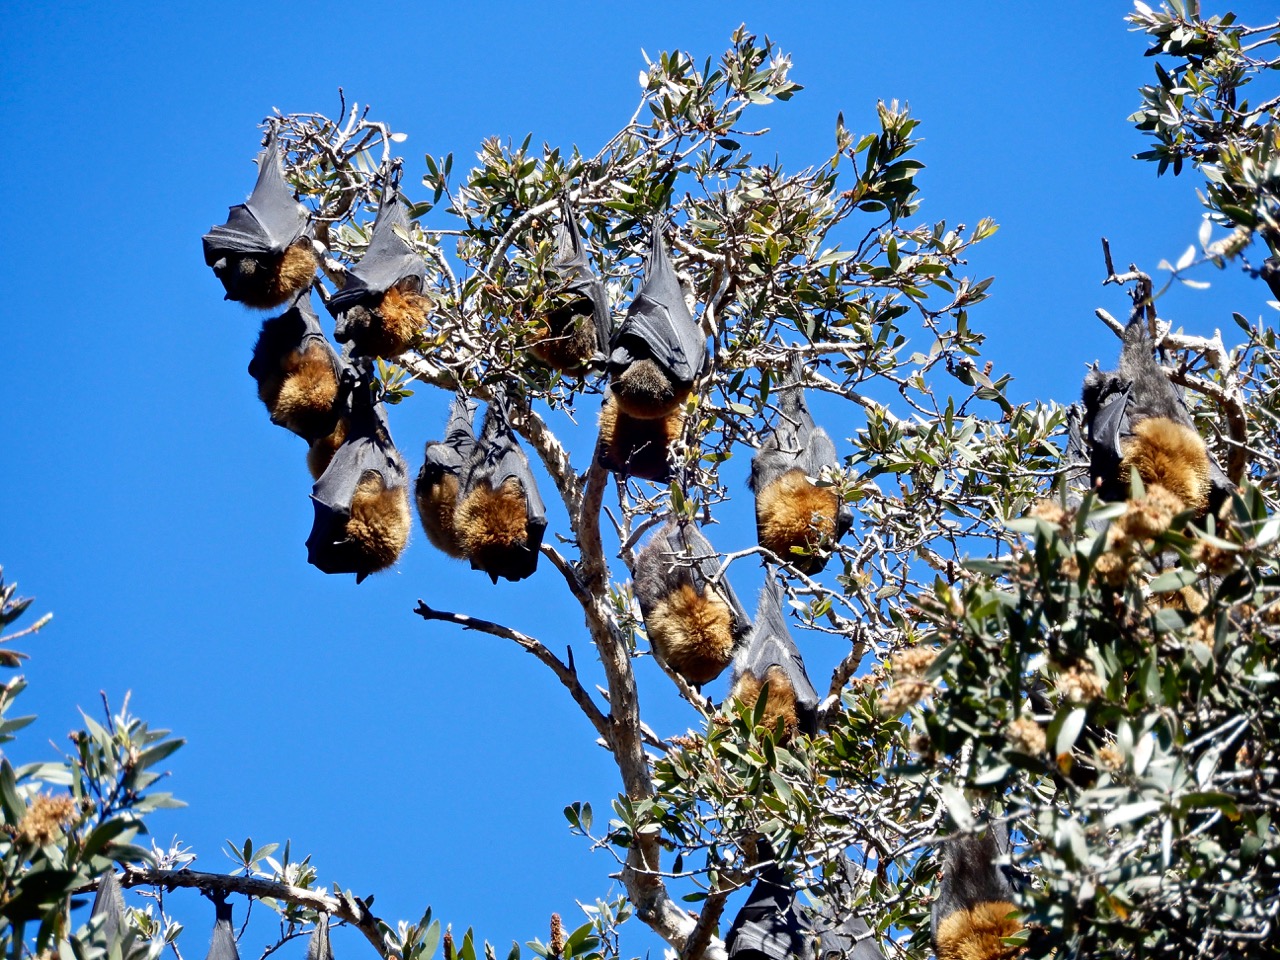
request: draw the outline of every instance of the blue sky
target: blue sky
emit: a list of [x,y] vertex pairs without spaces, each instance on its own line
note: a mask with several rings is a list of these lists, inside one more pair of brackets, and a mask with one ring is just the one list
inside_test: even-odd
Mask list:
[[[46,758],[105,690],[115,704],[131,689],[134,712],[190,740],[172,759],[172,789],[191,806],[153,820],[162,841],[175,834],[200,852],[199,868],[224,870],[223,839],[290,840],[317,863],[322,878],[370,895],[384,918],[416,918],[424,907],[501,945],[546,934],[547,915],[608,893],[613,861],[566,834],[562,806],[581,799],[604,811],[617,788],[613,765],[550,674],[511,644],[412,617],[415,599],[504,621],[593,666],[580,619],[545,568],[528,582],[498,586],[415,540],[397,570],[365,581],[324,576],[304,562],[311,510],[301,442],[269,424],[245,370],[259,318],[229,303],[201,259],[199,237],[252,187],[259,121],[269,110],[336,112],[338,87],[406,134],[406,184],[417,183],[424,153],[454,152],[457,175],[487,135],[597,148],[635,109],[642,48],[718,56],[739,21],[791,52],[802,94],[754,115],[774,130],[767,143],[793,169],[827,157],[838,110],[854,132],[871,129],[877,98],[907,100],[922,123],[922,220],[970,223],[991,215],[1002,229],[974,252],[970,274],[996,277],[989,300],[971,313],[1016,400],[1075,398],[1086,361],[1114,359],[1115,340],[1092,316],[1096,305],[1124,315],[1124,294],[1103,288],[1099,236],[1109,236],[1118,262],[1176,259],[1201,222],[1192,178],[1156,180],[1153,167],[1128,159],[1144,145],[1126,121],[1152,68],[1122,20],[1125,4],[646,4],[638,11],[611,4],[335,4],[5,4],[2,11],[0,118],[7,133],[9,227],[0,234],[0,274],[12,295],[4,329],[5,453],[0,468],[0,564],[56,620],[32,643],[24,710],[41,716],[19,743],[19,760]],[[1172,294],[1160,309],[1191,333],[1231,332],[1231,308],[1254,320],[1266,310],[1260,284],[1213,273],[1210,292]],[[391,413],[393,433],[416,471],[423,443],[440,431],[448,397],[425,390]],[[664,736],[696,721],[648,661],[638,667],[647,719]],[[712,541],[725,550],[752,539],[746,501],[726,513]],[[176,907],[191,923],[186,956],[202,955],[206,906],[193,895]],[[829,637],[799,638],[816,676],[843,653]],[[1232,6],[1248,22],[1274,14],[1270,3]],[[639,953],[655,943],[631,924],[623,948]]]

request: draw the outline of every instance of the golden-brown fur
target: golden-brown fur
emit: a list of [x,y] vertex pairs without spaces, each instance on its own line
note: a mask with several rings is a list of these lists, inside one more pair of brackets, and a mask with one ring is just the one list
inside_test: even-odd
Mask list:
[[308,468],[313,478],[318,480],[325,471],[339,448],[345,440],[348,426],[346,418],[341,418],[331,433],[311,443],[308,450],[307,459]]
[[487,481],[480,481],[457,508],[454,521],[458,543],[464,555],[482,564],[484,570],[504,565],[504,555],[513,549],[522,550],[528,543],[528,528],[527,503],[519,482],[510,476],[496,491]]
[[796,468],[788,471],[760,491],[756,499],[756,513],[759,544],[802,571],[811,573],[811,568],[822,568],[821,558],[802,557],[792,553],[793,546],[812,551],[823,537],[834,535],[838,506],[838,498],[833,488],[817,486],[809,482],[803,469]]
[[529,348],[532,354],[545,365],[563,373],[579,372],[587,363],[597,348],[590,300],[578,297],[549,312],[535,323],[530,339]]
[[646,629],[651,642],[669,666],[693,684],[706,683],[718,676],[729,663],[732,657],[734,642],[731,613],[727,604],[712,591],[700,593],[690,584],[683,584],[657,602],[645,618]]
[[303,435],[315,435],[317,425],[332,424],[334,415],[333,407],[337,399],[339,384],[330,353],[323,344],[312,342],[305,352],[290,351],[282,360],[278,371],[270,371],[259,383],[259,397],[266,406],[273,422]]
[[671,475],[668,453],[671,443],[680,436],[684,425],[684,412],[679,409],[662,420],[633,418],[622,411],[611,390],[606,393],[605,402],[600,415],[600,433],[597,448],[597,458],[602,466],[614,472],[660,483],[668,482]]
[[1135,436],[1125,444],[1121,475],[1127,477],[1131,468],[1136,468],[1145,486],[1159,484],[1179,499],[1186,507],[1201,511],[1207,506],[1210,483],[1210,465],[1204,441],[1190,428],[1166,418],[1150,418],[1137,424],[1134,430]]
[[245,257],[231,267],[237,275],[234,283],[237,299],[248,306],[265,309],[276,307],[293,298],[313,281],[319,262],[310,240],[304,236],[277,256]]
[[368,565],[364,572],[376,572],[394,564],[407,543],[411,524],[411,520],[406,487],[387,489],[380,474],[375,471],[367,471],[361,478],[352,499],[346,533],[349,540],[357,544]]
[[762,688],[768,687],[768,698],[762,719],[763,725],[770,730],[776,730],[779,718],[783,720],[783,742],[790,740],[798,728],[795,690],[781,667],[775,664],[769,667],[763,684],[753,673],[746,672],[739,678],[732,692],[732,696],[749,709],[754,710]]
[[393,286],[384,295],[378,309],[382,319],[382,332],[385,339],[386,352],[377,355],[389,357],[401,354],[409,347],[424,325],[432,304],[429,298],[416,291]]
[[968,909],[957,910],[942,920],[935,934],[937,960],[1010,960],[1018,954],[1021,948],[1007,945],[1001,939],[1015,935],[1023,928],[1013,904],[1006,901],[987,901]]
[[467,555],[460,543],[455,521],[459,488],[458,477],[449,473],[442,473],[434,483],[419,483],[416,489],[416,499],[419,516],[428,539],[434,546],[453,558],[463,558]]
[[688,397],[689,388],[677,388],[658,364],[649,358],[631,364],[622,374],[614,377],[611,382],[612,390],[623,412],[637,419],[660,419],[669,416]]

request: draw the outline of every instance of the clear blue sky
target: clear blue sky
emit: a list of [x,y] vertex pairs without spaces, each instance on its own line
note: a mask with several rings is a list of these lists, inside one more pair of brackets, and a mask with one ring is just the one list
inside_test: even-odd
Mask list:
[[[41,718],[19,741],[19,760],[45,759],[105,690],[115,704],[130,689],[135,713],[190,740],[171,760],[171,789],[191,806],[153,819],[161,841],[175,834],[201,854],[197,867],[224,870],[223,839],[286,840],[313,857],[323,879],[376,897],[382,917],[416,918],[423,907],[500,945],[546,934],[548,915],[607,894],[614,862],[566,833],[561,807],[581,799],[604,811],[617,788],[613,765],[551,675],[511,644],[412,617],[415,599],[494,618],[574,652],[594,683],[580,618],[547,568],[525,583],[499,585],[436,553],[419,534],[396,571],[366,580],[324,576],[304,562],[311,511],[302,442],[269,424],[245,368],[260,319],[227,302],[201,258],[199,237],[252,187],[259,121],[270,109],[336,112],[338,86],[406,134],[407,184],[417,183],[424,153],[454,152],[460,174],[485,135],[597,148],[635,109],[641,48],[717,56],[741,20],[793,54],[801,95],[755,114],[791,169],[826,158],[838,110],[855,132],[871,129],[877,98],[907,100],[922,123],[922,219],[1002,224],[971,260],[972,276],[996,276],[991,299],[971,313],[1018,400],[1075,398],[1086,361],[1113,361],[1116,342],[1092,316],[1096,305],[1124,315],[1124,294],[1103,288],[1099,236],[1110,236],[1118,262],[1177,259],[1200,225],[1192,178],[1156,180],[1153,167],[1129,159],[1144,143],[1125,121],[1152,70],[1118,3],[1060,4],[603,4],[433,3],[5,4],[0,50],[9,225],[0,235],[0,270],[11,299],[4,325],[4,451],[0,466],[0,564],[56,620],[32,643],[24,710]],[[1192,333],[1231,332],[1230,309],[1263,314],[1262,286],[1214,274],[1210,293],[1172,296],[1161,310]],[[441,430],[447,397],[427,390],[392,412],[392,430],[416,471],[423,443]],[[680,732],[696,718],[647,661],[639,673],[647,719],[663,736]],[[190,922],[186,958],[202,957],[210,911],[192,894],[176,907]],[[746,546],[754,537],[745,503],[713,533],[722,550]],[[844,652],[830,637],[799,639],[819,679]],[[632,923],[623,948],[638,953],[655,945]],[[1267,2],[1232,7],[1253,22],[1275,13]],[[339,940],[340,960],[366,948]]]

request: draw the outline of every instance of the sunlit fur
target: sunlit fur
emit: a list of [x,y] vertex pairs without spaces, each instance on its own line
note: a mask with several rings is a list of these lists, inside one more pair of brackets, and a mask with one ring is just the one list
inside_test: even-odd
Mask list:
[[1204,441],[1191,428],[1165,418],[1149,418],[1138,423],[1134,429],[1135,436],[1125,443],[1121,475],[1127,477],[1131,468],[1136,468],[1145,485],[1160,484],[1187,506],[1201,512],[1207,504],[1210,485],[1210,465]]
[[330,352],[322,343],[312,342],[305,352],[290,351],[282,358],[277,370],[272,370],[259,384],[259,396],[269,411],[272,421],[304,436],[313,436],[330,431],[335,418],[334,410],[339,384]]
[[600,416],[600,433],[597,449],[597,458],[602,466],[614,472],[660,483],[668,482],[671,476],[668,452],[671,444],[681,435],[684,423],[684,412],[679,409],[665,418],[658,420],[633,418],[621,411],[612,391],[608,391]]
[[394,564],[407,543],[411,525],[411,518],[406,487],[386,489],[381,474],[368,470],[361,478],[352,499],[346,533],[348,539],[358,545],[363,558],[367,563],[360,572],[365,573],[377,572]]
[[669,667],[694,684],[706,683],[718,676],[729,663],[732,657],[734,642],[730,609],[711,589],[701,594],[691,584],[685,583],[655,602],[645,620],[646,629],[650,640]]
[[754,710],[762,690],[767,684],[768,696],[762,720],[763,725],[770,730],[776,730],[779,718],[783,721],[783,741],[789,740],[798,729],[798,720],[795,691],[784,670],[776,664],[768,668],[763,682],[750,672],[743,673],[733,688],[732,695],[749,710]]
[[432,304],[430,299],[419,292],[396,285],[387,290],[375,303],[360,303],[347,310],[341,321],[341,326],[345,332],[341,337],[354,342],[358,355],[382,358],[394,358],[407,350],[424,325]]
[[458,478],[452,474],[443,472],[431,482],[418,482],[415,493],[419,516],[428,539],[433,545],[451,557],[462,558],[467,555],[460,543],[455,523],[459,485]]
[[670,415],[689,394],[688,388],[678,389],[658,364],[649,358],[632,363],[622,374],[613,377],[611,383],[614,394],[623,411],[633,417],[643,419],[659,419]]
[[756,495],[756,515],[759,544],[804,572],[816,572],[824,566],[823,558],[798,556],[792,553],[792,547],[812,550],[823,536],[829,537],[834,534],[838,507],[838,498],[833,488],[815,486],[807,478],[803,469],[795,468],[781,475]]
[[1021,948],[1004,944],[1002,938],[1016,935],[1023,927],[1013,904],[1005,901],[989,901],[977,904],[971,908],[954,911],[942,920],[934,934],[937,960],[1010,960],[1018,954]]
[[225,264],[215,271],[224,284],[229,298],[243,303],[251,307],[266,309],[276,307],[291,299],[311,283],[320,262],[309,239],[301,238],[280,254],[242,255],[229,255],[224,258]]
[[564,373],[578,372],[585,366],[597,349],[595,329],[593,322],[591,300],[577,297],[550,311],[535,324],[529,347],[534,356],[547,366]]
[[528,545],[528,511],[527,502],[519,482],[513,477],[508,477],[496,491],[488,481],[479,481],[456,510],[455,521],[458,542],[464,554],[486,570],[500,569],[508,564],[511,551],[523,551]]
[[314,441],[310,444],[307,456],[307,465],[313,479],[318,479],[324,473],[336,452],[345,440],[348,424],[344,418],[339,420],[333,431],[326,436]]

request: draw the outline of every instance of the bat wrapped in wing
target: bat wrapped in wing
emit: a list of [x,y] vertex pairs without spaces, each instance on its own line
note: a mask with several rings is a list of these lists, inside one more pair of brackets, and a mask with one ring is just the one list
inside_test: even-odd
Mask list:
[[540,318],[530,345],[531,352],[544,364],[563,373],[577,373],[594,362],[603,363],[609,349],[612,324],[608,301],[603,286],[591,269],[572,206],[566,196],[561,199],[561,219],[557,229],[557,252],[551,268],[560,281],[548,296],[557,305]]
[[751,628],[750,621],[726,578],[716,579],[721,561],[712,546],[692,522],[671,519],[653,535],[636,559],[633,589],[640,606],[650,643],[665,664],[690,683],[699,686],[716,678],[732,660],[738,646]]
[[1016,935],[1023,927],[1014,902],[1014,892],[1009,866],[998,863],[1009,856],[1010,842],[1007,826],[991,821],[983,835],[956,835],[944,841],[942,860],[942,878],[932,909],[932,940],[938,960],[1007,960],[1018,955],[1021,949],[1004,944],[1004,938]]
[[659,483],[669,483],[672,477],[670,445],[679,438],[683,430],[685,419],[683,408],[679,407],[664,417],[649,419],[630,416],[620,406],[611,386],[607,390],[599,419],[600,429],[596,451],[597,462],[604,468],[624,477],[634,477]]
[[495,584],[499,577],[512,581],[523,580],[535,571],[547,522],[544,506],[526,456],[509,424],[502,394],[498,390],[487,409],[479,437],[472,452],[454,516],[458,544],[473,568],[485,571]]
[[211,945],[205,960],[239,960],[232,920],[232,907],[223,894],[215,898],[215,923],[211,939]]
[[814,484],[825,468],[839,468],[839,461],[834,444],[824,429],[815,425],[803,396],[803,362],[798,356],[792,359],[789,384],[780,389],[779,419],[752,462],[749,486],[755,493],[758,543],[805,574],[815,574],[824,568],[830,554],[822,550],[822,543],[839,539],[852,525],[852,513],[834,488]]
[[817,711],[819,700],[805,669],[802,657],[789,631],[783,608],[784,593],[776,571],[767,568],[765,586],[761,593],[754,623],[746,640],[738,649],[733,659],[729,695],[753,710],[763,690],[767,692],[762,725],[772,730],[781,722],[784,743],[798,730],[810,735],[817,734]]
[[424,291],[426,264],[408,241],[409,219],[405,204],[395,186],[388,186],[380,204],[365,255],[348,272],[343,288],[332,296],[327,306],[335,321],[335,340],[352,343],[354,356],[389,358],[405,352],[421,330],[433,303]]
[[451,557],[462,558],[467,556],[459,540],[455,521],[461,484],[476,445],[473,427],[477,404],[468,398],[458,397],[452,404],[443,441],[428,441],[424,453],[424,462],[416,481],[415,494],[420,520],[430,542]]
[[245,203],[231,207],[226,224],[214,227],[203,237],[204,259],[224,286],[226,299],[238,301],[252,307],[270,309],[285,303],[312,284],[319,261],[307,231],[310,212],[296,200],[285,179],[276,131],[273,126],[265,149],[258,159],[258,177],[254,190]]
[[351,391],[351,409],[344,439],[313,488],[314,523],[307,544],[309,562],[326,573],[355,573],[358,581],[395,563],[407,542],[411,524],[408,491],[407,467],[390,436],[382,403],[373,401],[371,379],[363,375]]
[[306,960],[334,960],[331,944],[328,917],[321,915],[317,920],[314,930],[308,942]]
[[311,443],[334,432],[342,411],[339,401],[343,364],[322,331],[317,316],[311,307],[309,291],[303,291],[283,314],[264,321],[248,367],[249,374],[257,381],[259,397],[267,408],[272,422],[286,428]]

